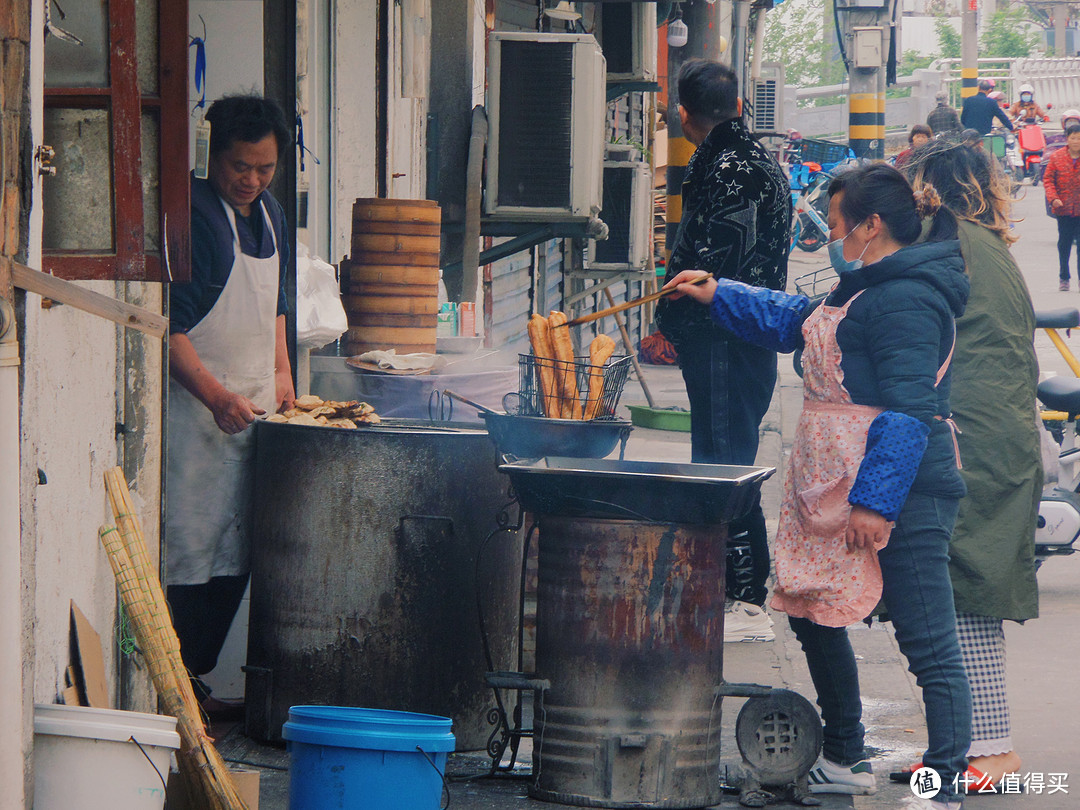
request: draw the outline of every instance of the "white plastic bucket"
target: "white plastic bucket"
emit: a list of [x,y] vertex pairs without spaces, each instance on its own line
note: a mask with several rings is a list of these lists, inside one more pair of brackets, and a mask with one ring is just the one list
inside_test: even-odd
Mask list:
[[171,753],[181,745],[174,717],[76,706],[34,704],[34,809],[42,810],[163,810]]

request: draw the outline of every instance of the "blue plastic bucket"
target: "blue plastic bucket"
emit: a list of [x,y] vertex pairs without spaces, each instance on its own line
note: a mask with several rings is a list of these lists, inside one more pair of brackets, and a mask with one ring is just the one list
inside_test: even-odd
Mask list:
[[440,810],[443,787],[443,777],[448,753],[456,747],[451,718],[403,711],[331,706],[293,706],[282,731],[290,753],[289,810],[331,810],[359,808],[366,810]]

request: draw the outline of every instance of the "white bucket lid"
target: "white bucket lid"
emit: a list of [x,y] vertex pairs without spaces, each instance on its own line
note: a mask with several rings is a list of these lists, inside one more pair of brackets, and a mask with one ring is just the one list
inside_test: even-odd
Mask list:
[[116,710],[54,704],[34,704],[34,733],[39,734],[123,742],[127,742],[133,737],[141,744],[176,749],[180,748],[180,737],[175,730],[176,719],[169,716]]

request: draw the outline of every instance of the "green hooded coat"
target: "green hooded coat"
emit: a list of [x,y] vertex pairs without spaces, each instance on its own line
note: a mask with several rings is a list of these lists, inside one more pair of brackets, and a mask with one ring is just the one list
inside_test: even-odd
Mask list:
[[950,568],[957,612],[1021,621],[1038,616],[1038,594],[1034,561],[1034,535],[1043,478],[1039,437],[1035,421],[1038,367],[1033,344],[1035,322],[1032,302],[1024,280],[1003,239],[989,229],[970,222],[960,222],[961,251],[972,286],[965,313],[956,322],[957,334],[953,368],[951,403],[955,422],[962,433],[957,436],[968,495],[962,500],[950,548]]

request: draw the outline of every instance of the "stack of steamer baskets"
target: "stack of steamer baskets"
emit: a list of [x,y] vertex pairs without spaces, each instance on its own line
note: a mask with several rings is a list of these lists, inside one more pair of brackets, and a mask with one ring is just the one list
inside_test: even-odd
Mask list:
[[370,198],[357,198],[353,207],[351,254],[346,271],[342,273],[343,300],[348,320],[345,348],[351,356],[375,350],[395,349],[398,354],[417,352],[436,352],[441,210],[435,201]]

